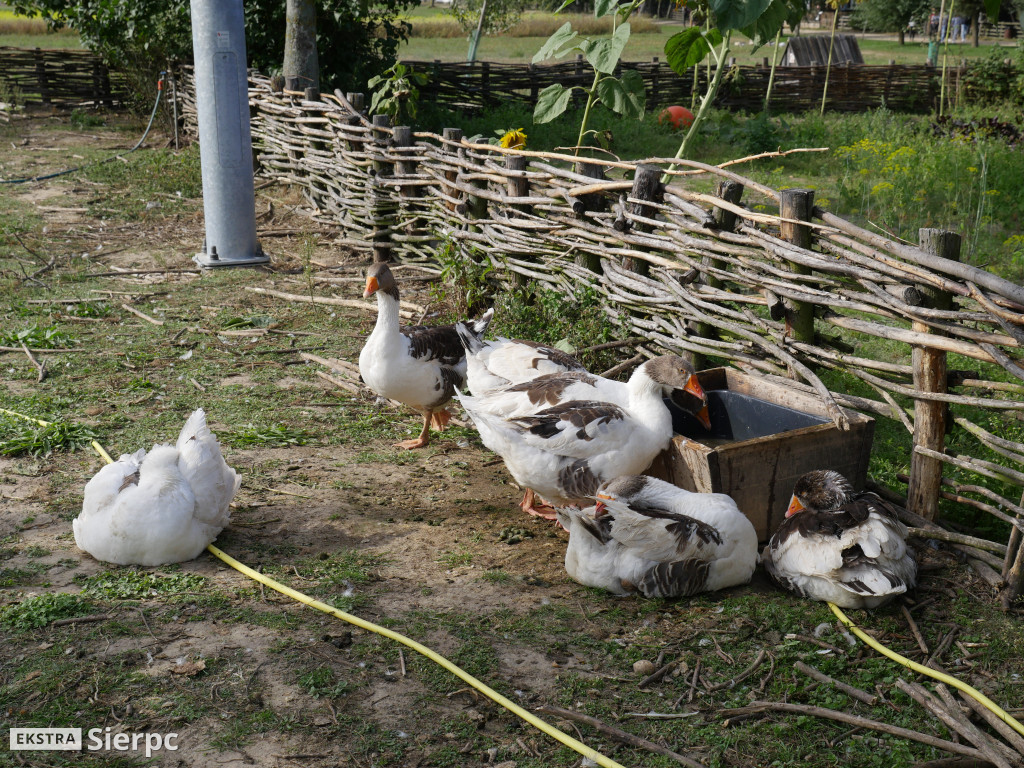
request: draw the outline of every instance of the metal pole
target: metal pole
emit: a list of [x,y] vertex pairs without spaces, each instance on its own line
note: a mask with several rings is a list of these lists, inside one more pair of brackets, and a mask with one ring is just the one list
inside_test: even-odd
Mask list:
[[256,238],[254,189],[243,8],[241,0],[192,0],[191,4],[197,107],[202,173],[206,238],[201,252],[193,259],[202,267],[243,266],[267,263],[270,259],[263,252]]

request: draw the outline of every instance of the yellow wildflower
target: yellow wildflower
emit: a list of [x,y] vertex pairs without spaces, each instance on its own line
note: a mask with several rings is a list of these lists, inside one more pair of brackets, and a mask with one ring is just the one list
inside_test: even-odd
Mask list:
[[521,149],[525,147],[527,136],[522,128],[515,128],[508,131],[500,138],[499,145],[504,148]]

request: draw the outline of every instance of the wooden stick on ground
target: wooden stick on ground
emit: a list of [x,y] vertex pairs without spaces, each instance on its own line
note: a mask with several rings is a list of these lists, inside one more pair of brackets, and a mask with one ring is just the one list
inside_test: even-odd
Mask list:
[[766,649],[761,650],[753,663],[737,676],[728,680],[711,686],[707,690],[711,692],[727,688],[731,689],[737,684],[752,674],[763,662],[767,654]]
[[164,321],[155,319],[132,307],[126,303],[122,303],[121,307],[127,311],[154,325],[160,326],[164,326]]
[[1024,756],[1024,738],[995,714],[971,696],[959,691],[960,698],[977,714],[985,720],[1015,749]]
[[999,768],[1013,768],[978,729],[966,722],[960,714],[958,708],[956,713],[948,711],[946,707],[919,684],[911,683],[901,679],[897,679],[896,686],[916,701],[954,733],[958,734],[966,741],[973,743],[983,755],[987,759]]
[[952,753],[978,759],[985,757],[979,750],[916,731],[826,708],[785,702],[755,701],[746,707],[723,710],[718,713],[725,718],[774,711],[788,712],[824,718],[884,733],[936,747]]
[[21,346],[27,356],[38,371],[37,383],[41,383],[45,379],[47,374],[45,360],[42,364],[34,357],[31,351],[22,340]]
[[535,710],[536,712],[563,718],[567,720],[584,723],[619,742],[627,745],[648,750],[661,755],[669,757],[690,768],[706,768],[697,761],[642,738],[613,727],[593,717],[551,705],[542,705]]
[[800,661],[794,663],[794,668],[815,680],[832,685],[853,698],[869,705],[873,705],[877,703],[878,697],[846,683],[837,680]]
[[915,621],[908,610],[905,605],[901,605],[901,609],[919,646],[919,647],[926,658],[930,655],[930,651]]
[[361,391],[359,387],[349,383],[322,371],[313,371],[317,376],[341,388],[358,395]]

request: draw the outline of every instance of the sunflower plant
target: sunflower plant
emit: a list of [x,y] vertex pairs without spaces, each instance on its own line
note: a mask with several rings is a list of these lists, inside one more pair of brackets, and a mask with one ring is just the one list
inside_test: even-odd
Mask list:
[[[573,30],[571,22],[567,22],[552,34],[533,57],[533,63],[564,57],[575,52],[582,53],[595,72],[590,88],[575,86],[567,88],[560,84],[553,84],[540,92],[534,112],[534,123],[545,123],[556,119],[568,108],[574,91],[579,91],[587,96],[576,148],[577,153],[589,135],[598,133],[587,128],[593,107],[599,103],[616,113],[626,117],[643,118],[646,102],[645,88],[640,74],[634,70],[625,71],[621,77],[615,77],[614,73],[631,34],[628,18],[645,0],[634,0],[621,4],[616,0],[595,0],[595,17],[599,18],[614,14],[613,31],[609,37],[584,37]],[[566,0],[559,12],[574,1]]]

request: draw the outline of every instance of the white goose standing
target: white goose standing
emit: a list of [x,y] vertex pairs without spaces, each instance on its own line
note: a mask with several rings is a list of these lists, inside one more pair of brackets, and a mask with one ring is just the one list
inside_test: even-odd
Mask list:
[[[518,408],[508,416],[493,412],[491,407],[501,391],[479,398],[459,394],[459,399],[477,427],[485,445],[500,456],[517,482],[558,506],[584,502],[595,493],[601,483],[623,474],[638,474],[646,469],[672,438],[672,416],[662,398],[676,389],[698,388],[692,367],[679,356],[666,355],[646,362],[630,380],[628,402],[623,404],[601,399],[561,400],[552,406],[542,399],[528,408]],[[536,511],[541,516],[554,520],[554,512]]]
[[[450,413],[443,407],[452,397],[457,387],[463,386],[466,374],[466,359],[464,349],[453,326],[401,326],[399,319],[399,292],[392,273],[386,262],[377,262],[368,269],[364,298],[377,294],[378,317],[374,328],[359,355],[359,370],[364,383],[378,395],[404,403],[423,415],[423,427],[418,437],[397,443],[396,447],[411,449],[423,447],[429,443],[429,426],[441,429],[450,421]],[[470,324],[471,332],[482,336],[490,321],[494,310],[489,310],[480,319]]]

